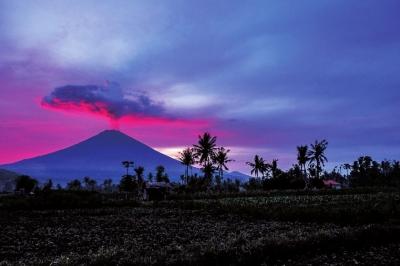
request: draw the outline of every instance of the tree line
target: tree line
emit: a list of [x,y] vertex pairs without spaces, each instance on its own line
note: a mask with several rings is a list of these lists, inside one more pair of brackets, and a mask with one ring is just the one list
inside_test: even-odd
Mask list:
[[[375,161],[369,156],[361,156],[352,163],[347,163],[337,166],[330,171],[323,170],[328,159],[326,153],[328,143],[325,139],[308,145],[296,146],[297,160],[286,172],[278,167],[279,159],[274,159],[270,162],[265,161],[260,155],[255,155],[251,161],[246,162],[252,176],[247,182],[242,183],[238,180],[224,179],[224,172],[229,170],[228,164],[234,160],[229,157],[230,150],[222,146],[217,146],[217,137],[206,132],[198,137],[198,142],[191,147],[186,148],[178,154],[178,159],[184,167],[184,172],[181,176],[181,185],[175,184],[178,190],[189,192],[216,190],[217,191],[237,191],[242,187],[249,190],[270,189],[307,189],[324,187],[324,180],[333,180],[346,187],[391,186],[400,187],[400,165],[399,161],[384,160],[380,162]],[[157,166],[155,176],[150,171],[146,178],[144,174],[145,170],[143,166],[134,167],[134,161],[123,161],[122,165],[126,171],[118,184],[113,184],[112,179],[107,179],[101,184],[89,177],[84,177],[83,180],[75,179],[69,182],[66,187],[67,190],[101,190],[107,192],[138,192],[143,190],[146,182],[162,182],[169,183],[170,179],[163,165]],[[24,190],[31,193],[39,184],[36,180],[27,176],[21,176],[17,179],[16,190]],[[43,191],[53,189],[53,183],[51,179],[42,186]],[[202,174],[193,173],[193,166],[199,166]],[[62,189],[61,185],[57,185],[56,189]]]

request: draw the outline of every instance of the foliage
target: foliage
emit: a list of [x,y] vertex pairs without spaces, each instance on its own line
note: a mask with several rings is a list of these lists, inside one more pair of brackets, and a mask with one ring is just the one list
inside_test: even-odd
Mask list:
[[156,167],[156,182],[164,182],[169,183],[170,181],[167,173],[165,173],[165,167],[161,165],[160,165]]
[[67,184],[67,189],[70,190],[71,190],[75,191],[83,189],[82,188],[81,181],[77,179],[75,179],[71,181]]
[[83,182],[85,185],[85,189],[87,190],[94,191],[96,189],[97,181],[87,176],[85,178],[84,176]]
[[142,188],[144,183],[144,169],[145,171],[144,167],[140,166],[139,166],[135,168],[134,169],[135,173],[139,188]]
[[26,175],[22,175],[18,177],[16,181],[16,190],[19,191],[23,190],[25,193],[29,193],[33,191],[36,186],[37,186],[38,182],[37,180],[32,178],[29,176]]
[[326,161],[327,163],[327,159],[325,155],[325,152],[327,148],[328,143],[325,139],[321,141],[316,140],[314,144],[311,144],[311,148],[308,152],[309,164],[311,164],[315,163],[315,169],[316,173],[315,178],[319,178],[320,177],[320,173],[322,170],[322,165],[323,167]]
[[129,175],[129,168],[134,166],[134,162],[132,161],[123,161],[121,162],[124,168],[126,168],[126,175]]
[[49,179],[43,186],[42,190],[45,192],[47,192],[51,191],[53,187],[53,183],[51,179]]
[[132,175],[125,175],[121,178],[119,187],[120,191],[127,192],[134,192],[137,188],[138,186],[136,181]]
[[374,223],[387,221],[391,219],[400,219],[400,192],[395,192],[391,193],[386,193],[355,194],[299,195],[288,195],[245,197],[205,199],[169,202],[164,202],[162,206],[167,206],[193,209],[209,210],[213,210],[217,213],[233,213],[263,219],[286,221],[317,222],[331,222],[343,224],[368,223]]
[[205,132],[202,136],[198,136],[198,143],[194,145],[194,149],[196,156],[199,160],[199,163],[203,165],[212,162],[212,160],[214,156],[216,148],[216,142],[217,138],[215,136],[211,136],[211,134],[207,132]]
[[103,190],[106,192],[111,192],[113,188],[113,183],[112,179],[105,179],[103,182]]
[[260,173],[263,178],[267,170],[267,166],[263,158],[258,155],[255,155],[253,162],[247,162],[245,163],[251,167],[251,174],[255,174],[256,178],[258,178]]
[[391,161],[385,160],[380,163],[376,162],[369,156],[361,156],[355,161],[350,168],[351,172],[349,177],[350,185],[353,187],[376,186],[391,186],[400,187],[400,165],[399,161]]
[[64,209],[87,208],[97,208],[111,206],[138,206],[135,193],[128,197],[124,194],[104,194],[96,192],[81,190],[77,191],[71,190],[53,190],[51,191],[39,191],[35,193],[35,195],[23,197],[16,195],[0,197],[0,210],[15,211],[37,209],[35,210],[56,209]]
[[231,151],[228,149],[223,148],[225,147],[220,147],[218,148],[217,148],[215,153],[214,154],[213,161],[216,165],[216,169],[220,178],[223,179],[223,174],[225,170],[229,170],[229,168],[227,166],[228,163],[234,161],[228,157],[228,153]]
[[187,148],[180,152],[178,158],[178,159],[182,164],[186,166],[184,178],[184,181],[187,185],[188,181],[189,173],[189,168],[192,168],[192,164],[193,166],[196,162],[196,157],[195,150],[192,148]]

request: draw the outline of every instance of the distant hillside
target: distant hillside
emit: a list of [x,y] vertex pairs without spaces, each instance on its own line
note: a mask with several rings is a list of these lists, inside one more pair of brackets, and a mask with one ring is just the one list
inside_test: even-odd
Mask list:
[[231,171],[233,172],[226,173],[224,176],[224,178],[229,178],[233,180],[235,180],[237,179],[243,182],[245,182],[249,180],[250,176],[249,176],[238,171]]
[[14,190],[15,186],[15,182],[17,178],[20,174],[19,174],[15,172],[3,169],[0,169],[0,192],[10,192]]

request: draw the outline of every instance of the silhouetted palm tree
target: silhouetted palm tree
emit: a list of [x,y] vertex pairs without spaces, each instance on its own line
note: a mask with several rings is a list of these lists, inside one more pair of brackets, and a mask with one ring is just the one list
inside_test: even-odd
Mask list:
[[390,161],[386,160],[382,161],[380,166],[381,168],[381,170],[384,176],[387,176],[389,173],[391,169],[391,165]]
[[213,175],[216,169],[215,169],[214,165],[210,162],[203,164],[202,170],[204,174],[204,177],[208,184],[207,183],[207,187],[210,183],[211,185]]
[[90,177],[86,176],[85,178],[84,176],[83,182],[85,185],[86,189],[90,188],[89,187],[90,181],[91,180]]
[[123,168],[124,167],[125,167],[127,172],[126,175],[129,175],[129,168],[134,166],[134,162],[132,161],[122,161]]
[[77,179],[75,179],[71,181],[67,184],[67,189],[70,190],[81,190],[81,181]]
[[186,166],[184,179],[186,184],[188,183],[189,169],[189,167],[192,168],[192,165],[195,164],[196,156],[194,150],[191,148],[187,148],[180,152],[179,151],[179,155],[178,159],[182,164]]
[[219,173],[219,176],[222,180],[223,178],[223,171],[225,170],[229,170],[229,169],[226,164],[233,161],[233,160],[228,158],[228,153],[231,151],[228,149],[223,148],[225,147],[222,147],[218,148],[214,155],[213,161],[214,161],[217,167],[216,167]]
[[52,179],[48,179],[48,181],[43,185],[43,189],[42,190],[47,192],[52,190],[53,186],[53,182]]
[[255,174],[255,175],[258,179],[259,174],[262,174],[263,177],[267,169],[266,170],[266,165],[264,159],[261,157],[257,155],[255,155],[253,162],[246,162],[246,164],[250,166],[252,168],[251,170],[251,174]]
[[109,192],[111,192],[112,188],[112,183],[113,183],[112,179],[106,179],[103,181],[103,185],[104,191]]
[[144,167],[140,166],[138,166],[138,167],[134,169],[137,179],[139,186],[140,187],[141,187],[144,181],[144,169],[145,171]]
[[26,175],[20,175],[16,180],[16,191],[22,191],[25,193],[29,193],[33,191],[38,184],[38,182],[37,180]]
[[306,177],[306,165],[309,160],[308,155],[308,146],[306,145],[302,146],[297,146],[297,160],[300,167],[303,173],[304,177]]
[[164,182],[169,183],[169,178],[167,173],[165,173],[165,167],[161,165],[160,165],[156,167],[156,182]]
[[272,178],[276,178],[277,176],[278,168],[278,164],[277,166],[278,159],[273,159],[271,165],[269,165],[269,167],[271,171],[272,175]]
[[148,176],[147,178],[150,183],[153,182],[153,178],[154,178],[153,174],[150,172],[149,171]]
[[343,167],[346,171],[346,176],[349,177],[349,170],[353,169],[352,168],[352,166],[350,164],[346,163],[343,165]]
[[96,180],[89,178],[91,177],[85,176],[87,177],[84,177],[83,181],[85,185],[85,187],[87,190],[91,190],[91,191],[95,190],[96,184],[97,184]]
[[199,159],[199,163],[203,165],[204,166],[212,161],[216,148],[216,137],[213,137],[207,132],[200,136],[198,138],[198,144],[194,144],[194,150],[196,155]]
[[321,170],[322,170],[321,166],[324,166],[326,161],[328,161],[325,155],[325,151],[327,147],[328,143],[325,139],[319,142],[316,140],[314,144],[311,144],[311,149],[308,151],[309,161],[310,164],[315,162],[316,166],[316,178],[319,178]]

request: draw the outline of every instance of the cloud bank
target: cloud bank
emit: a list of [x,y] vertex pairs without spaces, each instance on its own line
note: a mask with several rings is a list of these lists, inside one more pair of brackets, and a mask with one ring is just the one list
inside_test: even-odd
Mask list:
[[117,121],[122,118],[131,116],[136,117],[142,117],[146,118],[151,117],[163,117],[164,113],[164,109],[161,103],[156,103],[145,94],[143,93],[137,93],[134,95],[125,96],[120,86],[116,83],[109,83],[105,86],[91,85],[68,85],[55,88],[50,95],[43,97],[41,102],[42,106],[68,111],[78,111],[85,112],[105,117],[111,120]]

